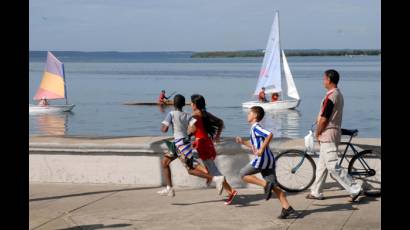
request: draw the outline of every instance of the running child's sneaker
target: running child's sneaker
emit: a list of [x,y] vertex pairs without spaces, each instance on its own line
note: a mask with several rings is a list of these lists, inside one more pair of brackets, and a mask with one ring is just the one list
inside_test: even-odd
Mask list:
[[272,190],[274,186],[275,185],[271,182],[268,182],[265,187],[264,190],[266,197],[265,199],[268,200],[271,198],[272,194]]
[[167,189],[169,188],[164,188],[163,190],[157,191],[157,194],[164,196],[168,196],[173,197],[175,196],[175,192],[173,188]]
[[296,211],[291,207],[293,206],[289,206],[289,208],[287,209],[282,208],[282,210],[280,216],[277,217],[280,219],[285,219],[289,216],[296,213]]
[[212,182],[212,179],[206,179],[206,184],[205,182],[206,187],[210,187]]
[[230,194],[228,198],[224,204],[226,205],[230,205],[232,202],[234,198],[237,194],[237,191],[235,190],[231,193],[233,194]]
[[225,181],[225,177],[223,176],[214,176],[212,180],[215,181],[216,185],[216,188],[219,195],[221,195],[223,190],[223,182]]

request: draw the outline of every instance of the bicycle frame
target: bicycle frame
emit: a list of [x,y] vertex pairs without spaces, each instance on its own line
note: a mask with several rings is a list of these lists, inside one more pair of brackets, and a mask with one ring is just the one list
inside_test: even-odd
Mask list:
[[[302,191],[311,186],[315,179],[316,163],[314,157],[318,157],[319,153],[316,148],[312,145],[312,141],[317,142],[312,138],[312,134],[310,132],[304,137],[305,149],[301,151],[301,149],[288,149],[285,151],[280,153],[278,159],[285,156],[285,166],[280,169],[281,175],[288,172],[289,178],[284,177],[278,181],[279,186],[287,191],[294,192]],[[340,145],[346,145],[344,150],[338,151],[338,158],[341,158],[336,161],[336,167],[341,167],[342,163],[344,163],[343,172],[339,172],[339,176],[346,173],[355,179],[362,180],[367,183],[365,190],[369,191],[375,188],[376,194],[380,184],[378,177],[372,180],[372,176],[378,175],[375,169],[378,170],[377,161],[374,169],[372,165],[374,163],[373,159],[380,161],[379,153],[373,156],[372,150],[366,149],[359,145],[355,146],[352,142],[353,137],[357,136],[358,131],[343,129],[342,132],[343,136],[349,136],[349,138],[344,138],[345,142],[341,142]],[[301,182],[305,176],[300,177],[299,172],[303,173],[307,170],[309,177],[309,183]],[[296,184],[288,184],[286,180],[294,180]],[[337,180],[336,174],[330,175],[334,180]],[[292,158],[290,161],[286,162],[286,157]],[[354,152],[348,153],[349,148]],[[310,130],[313,133],[313,124]],[[343,162],[346,158],[347,164]],[[285,182],[281,184],[280,182]]]
[[[291,172],[292,174],[296,173],[296,172],[300,167],[303,163],[309,151],[308,152],[308,148],[306,145],[306,149],[305,147],[304,153],[301,160],[300,161],[296,166],[292,168]],[[315,123],[311,126],[311,129],[309,130],[313,132],[313,127],[314,127],[316,123]],[[318,154],[314,151],[311,152],[315,155]]]
[[[358,155],[359,153],[351,142],[351,139],[352,141],[354,135],[353,134],[350,138],[348,142],[342,142],[339,144],[346,144],[346,147],[340,160],[337,164],[338,167],[341,167],[341,165],[344,159],[349,163],[351,162],[346,158],[347,151],[349,147],[352,149],[353,153],[353,155]],[[360,172],[360,171],[352,173],[351,175],[356,176],[361,176],[359,175],[368,176],[373,176],[374,172],[372,172],[372,170],[366,162],[361,156],[358,160],[360,162],[364,169],[364,171]]]
[[[359,154],[359,151],[355,148],[353,144],[351,143],[353,138],[356,135],[351,135],[348,142],[342,142],[339,144],[346,144],[346,148],[343,152],[342,156],[337,164],[338,167],[341,167],[342,163],[345,158],[348,163],[351,162],[346,158],[347,151],[350,147],[353,151],[353,155],[355,155]],[[364,169],[364,171],[360,172],[354,172],[353,175],[357,175],[372,176],[372,170],[363,158],[358,158],[358,160],[362,165]],[[294,167],[291,169],[292,174],[296,173],[297,169],[298,170],[305,160],[307,154],[310,153],[313,155],[317,155],[317,152],[313,151],[308,151],[307,145],[303,153],[302,158],[298,164]],[[313,127],[314,127],[316,123],[314,123],[311,127],[310,129],[313,133]]]
[[[353,138],[356,135],[351,135],[348,141],[346,142],[342,142],[339,144],[346,144],[346,147],[342,155],[342,156],[337,164],[338,167],[341,167],[342,163],[345,158],[348,163],[351,162],[347,159],[346,155],[349,148],[349,147],[353,150],[353,155],[357,155],[360,153],[359,152],[354,146],[351,142]],[[352,173],[352,175],[357,175],[372,176],[372,170],[363,158],[359,157],[358,160],[361,164],[363,166],[364,170],[357,172]],[[305,159],[305,157],[308,153],[312,153],[313,155],[317,155],[317,152],[313,151],[308,151],[308,150],[307,146],[304,151],[304,153],[301,160],[300,161],[296,166],[292,168],[291,173],[294,174],[300,168],[303,163]],[[314,129],[313,129],[316,123],[314,123],[311,127],[311,129],[312,133]]]
[[[345,158],[347,151],[349,147],[353,150],[354,155],[357,155],[358,153],[358,152],[351,143],[352,138],[353,140],[353,136],[354,135],[350,136],[350,138],[348,142],[342,142],[339,144],[346,144],[346,147],[340,160],[338,164],[336,164],[340,167],[342,163]],[[347,158],[345,159],[349,162],[350,162]]]
[[305,151],[300,162],[294,167],[292,168],[291,172],[292,174],[296,173],[296,172],[300,167],[303,163],[305,159],[306,154],[307,156],[307,151]]

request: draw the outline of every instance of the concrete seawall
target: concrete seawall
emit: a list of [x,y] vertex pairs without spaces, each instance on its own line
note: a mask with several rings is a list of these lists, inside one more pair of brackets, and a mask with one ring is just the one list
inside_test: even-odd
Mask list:
[[[165,184],[162,176],[161,159],[166,147],[163,141],[171,137],[160,136],[144,137],[82,137],[30,136],[29,141],[29,174],[30,182],[52,182],[102,184],[123,184],[153,186],[159,186]],[[238,175],[241,168],[250,161],[253,157],[247,149],[235,143],[233,137],[225,137],[216,146],[217,153],[216,164],[233,187],[245,187]],[[203,187],[205,183],[203,179],[189,176],[179,159],[171,164],[172,176],[175,186]],[[279,138],[272,141],[270,147],[275,153],[288,149],[304,149],[304,139],[297,139]],[[352,142],[361,148],[380,152],[381,142],[380,138],[354,138]]]

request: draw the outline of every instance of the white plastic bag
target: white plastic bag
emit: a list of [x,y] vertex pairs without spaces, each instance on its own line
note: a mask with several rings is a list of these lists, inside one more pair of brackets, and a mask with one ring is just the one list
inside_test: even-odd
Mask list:
[[314,150],[314,136],[312,131],[310,129],[309,132],[304,138],[305,144],[305,146],[308,152],[313,152]]

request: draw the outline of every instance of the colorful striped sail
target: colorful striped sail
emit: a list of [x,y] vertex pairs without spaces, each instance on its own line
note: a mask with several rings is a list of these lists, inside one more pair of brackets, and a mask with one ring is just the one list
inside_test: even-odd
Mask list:
[[44,72],[43,77],[38,90],[34,96],[34,100],[39,100],[43,98],[48,99],[65,99],[64,70],[63,63],[58,60],[51,52],[47,52],[47,61]]

